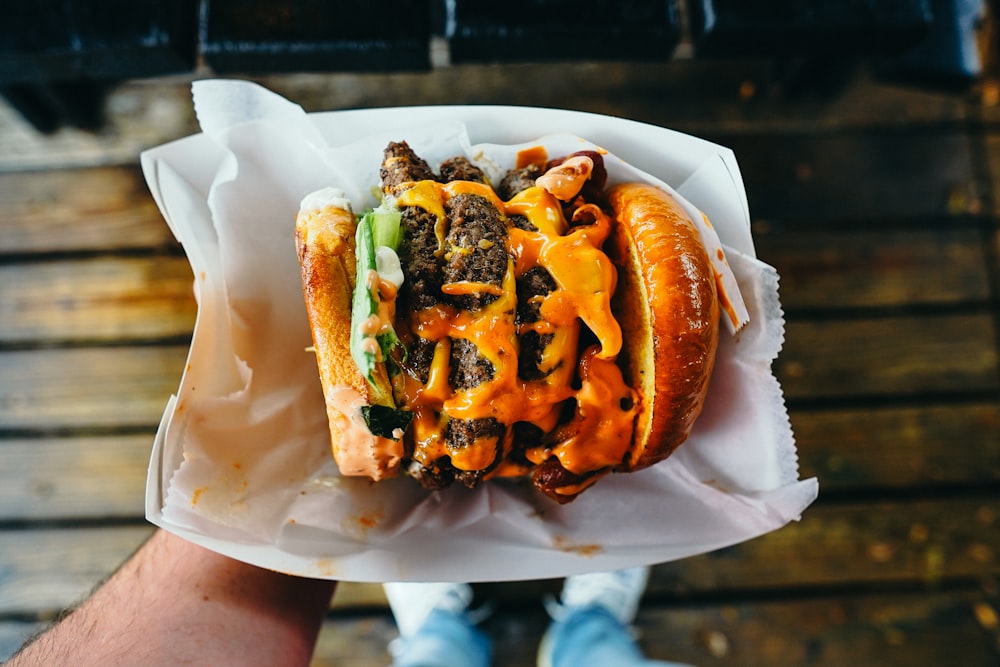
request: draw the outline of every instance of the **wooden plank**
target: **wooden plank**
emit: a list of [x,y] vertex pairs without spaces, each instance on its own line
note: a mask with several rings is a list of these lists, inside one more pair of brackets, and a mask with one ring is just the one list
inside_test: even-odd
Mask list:
[[[655,566],[649,588],[649,596],[679,598],[724,594],[737,598],[779,589],[787,591],[846,586],[904,586],[913,587],[955,585],[1000,575],[1000,530],[1000,501],[986,496],[910,502],[894,501],[819,504],[807,510],[802,521],[746,543],[709,554]],[[120,563],[150,531],[144,526],[0,531],[0,561],[5,564],[0,576],[0,614],[40,615],[70,604]],[[376,587],[354,584],[339,591],[337,609],[382,606],[384,598]],[[552,588],[551,583],[515,582],[492,585],[493,593],[505,603],[520,603]]]
[[801,520],[754,540],[709,554],[657,566],[650,584],[650,594],[693,595],[708,591],[731,591],[738,595],[777,588],[824,587],[867,585],[933,586],[956,580],[971,581],[1000,574],[1000,501],[991,496],[932,500],[819,503],[807,509]]
[[139,517],[143,516],[146,474],[153,438],[151,434],[121,436],[0,440],[0,458],[5,462],[0,468],[0,521],[30,521],[52,519],[97,519],[113,517]]
[[103,166],[121,164],[134,165],[143,150],[196,132],[197,128],[190,96],[190,77],[132,81],[114,88],[104,104],[106,122],[100,133],[65,128],[50,135],[42,135],[36,131],[5,102],[0,102],[0,172],[85,166]]
[[45,615],[72,605],[88,594],[92,588],[117,568],[152,532],[152,526],[139,525],[122,527],[55,529],[23,531],[19,530],[0,531],[0,561],[4,564],[0,574],[0,614]]
[[998,364],[994,320],[989,312],[971,314],[877,317],[837,320],[792,320],[787,323],[785,345],[774,367],[789,400],[809,400],[896,396],[901,397],[995,391],[998,386]]
[[938,485],[959,486],[992,484],[1000,480],[1000,409],[994,402],[973,404],[889,407],[827,410],[791,410],[790,415],[798,446],[800,470],[803,477],[819,476],[825,490],[843,492],[858,488],[926,488]]
[[934,666],[949,664],[991,665],[996,657],[996,628],[984,628],[979,618],[995,613],[996,597],[984,592],[934,592],[906,595],[839,596],[787,601],[740,602],[702,608],[679,607],[644,611],[638,618],[642,644],[649,655],[703,665],[761,666],[786,665],[880,667],[885,665]]
[[462,90],[462,102],[568,108],[623,117],[692,133],[725,144],[731,135],[746,133],[816,133],[862,129],[960,125],[968,119],[969,111],[962,97],[939,90],[886,84],[861,62],[854,69],[833,68],[828,72],[813,70],[810,81],[795,81],[786,64],[767,59],[675,59],[669,63],[576,62],[571,65],[536,63],[507,66],[461,64],[432,70],[425,75],[389,74],[360,77],[312,74],[259,77],[260,83],[285,95],[312,111],[397,105],[402,98],[414,104],[455,104],[455,90]]
[[819,133],[870,128],[888,129],[946,124],[961,124],[968,116],[966,105],[958,96],[926,87],[895,86],[879,80],[877,73],[861,62],[847,67],[824,67],[830,63],[801,63],[797,66],[768,59],[697,59],[675,69],[671,80],[663,83],[690,94],[672,95],[669,104],[662,103],[662,94],[639,83],[628,88],[627,100],[635,102],[639,113],[651,114],[657,109],[664,125],[726,142],[725,136],[732,133],[789,132]]
[[[461,89],[466,103],[554,106],[615,115],[717,138],[729,133],[762,132],[816,132],[863,128],[917,127],[923,125],[960,124],[967,120],[969,112],[963,97],[938,90],[884,84],[863,63],[845,77],[842,70],[833,72],[830,80],[817,79],[807,91],[788,91],[785,67],[768,59],[675,59],[668,63],[531,63],[512,67],[464,64],[435,69],[423,75],[390,74],[355,77],[347,75],[303,74],[259,77],[258,82],[296,101],[309,111],[397,105],[402,98],[414,104],[455,103],[455,90]],[[666,100],[664,90],[672,91]]]
[[790,219],[810,222],[852,219],[877,221],[892,218],[926,219],[930,217],[971,213],[970,207],[980,186],[974,171],[973,140],[966,131],[957,128],[937,131],[915,129],[896,132],[836,132],[781,136],[772,134],[737,135],[716,139],[734,150],[747,188],[752,216],[765,219]]
[[780,276],[780,295],[783,308],[790,313],[801,310],[937,305],[956,303],[987,303],[990,292],[990,281],[982,246],[981,232],[973,229],[957,229],[944,224],[934,230],[910,230],[822,231],[797,229],[790,225],[770,232],[764,224],[757,224],[755,241],[758,257],[777,268]]
[[[1000,218],[1000,129],[986,133],[984,145],[986,153],[986,157],[987,181],[986,185],[992,195],[988,200],[993,204],[989,212],[994,218]],[[998,125],[1000,123],[1000,104],[999,103],[994,111]],[[997,85],[996,92],[1000,95],[1000,85]]]
[[[376,614],[354,615],[328,619],[322,627],[317,642],[316,649],[309,667],[384,667],[392,662],[387,645],[399,634],[390,613]],[[536,641],[541,633],[533,631],[522,639],[527,642]],[[496,667],[502,664],[495,657],[492,664]],[[509,664],[527,665],[534,664],[533,661]]]
[[178,387],[189,346],[171,345],[166,346],[50,349],[1,352],[0,357],[0,429],[20,429],[49,431],[59,429],[129,427],[156,427],[168,398]]
[[825,492],[848,492],[857,488],[902,489],[925,488],[938,485],[957,486],[996,484],[1000,478],[1000,405],[996,403],[971,403],[973,404],[874,407],[816,410],[792,409],[790,416],[797,443],[802,477],[818,476]]
[[[103,167],[89,169],[36,172],[0,173],[0,201],[2,205],[0,222],[0,256],[34,253],[178,247],[157,208],[138,169],[134,167]],[[5,135],[0,126],[0,138]]]
[[68,341],[125,341],[148,338],[159,339],[189,336],[193,328],[196,308],[192,292],[193,278],[188,261],[180,256],[142,258],[100,257],[91,259],[18,263],[0,265],[0,343]]

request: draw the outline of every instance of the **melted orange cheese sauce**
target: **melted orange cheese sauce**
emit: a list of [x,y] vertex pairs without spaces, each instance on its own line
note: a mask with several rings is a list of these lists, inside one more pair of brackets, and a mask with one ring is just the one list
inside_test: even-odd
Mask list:
[[[576,399],[576,415],[558,431],[569,434],[561,441],[528,453],[536,463],[554,454],[568,471],[580,474],[622,463],[631,442],[637,394],[625,384],[615,360],[622,347],[622,332],[610,309],[617,282],[617,269],[602,249],[615,222],[596,205],[586,204],[575,208],[572,221],[565,220],[562,205],[551,193],[536,185],[504,203],[489,186],[465,181],[446,183],[419,181],[396,197],[398,206],[418,206],[434,216],[440,256],[447,257],[445,206],[450,198],[463,193],[483,196],[506,216],[523,215],[536,227],[535,232],[508,226],[508,263],[501,287],[470,282],[444,284],[443,291],[451,295],[490,293],[498,298],[479,310],[463,311],[442,304],[414,314],[409,327],[412,333],[436,344],[426,385],[404,374],[401,400],[416,414],[411,430],[415,445],[413,459],[426,466],[447,454],[457,469],[482,470],[494,462],[498,445],[509,449],[512,429],[506,428],[506,443],[487,438],[461,449],[447,446],[443,433],[447,420],[493,418],[508,427],[516,422],[531,422],[547,433],[559,426],[561,404],[569,398]],[[493,379],[471,388],[456,390],[449,385],[450,340],[467,338],[494,367]],[[516,328],[516,279],[537,265],[547,269],[557,288],[539,299],[541,320]],[[530,329],[553,336],[543,352],[540,367],[545,376],[530,383],[518,377],[518,335]],[[592,331],[599,343],[581,357],[579,345],[581,323]]]

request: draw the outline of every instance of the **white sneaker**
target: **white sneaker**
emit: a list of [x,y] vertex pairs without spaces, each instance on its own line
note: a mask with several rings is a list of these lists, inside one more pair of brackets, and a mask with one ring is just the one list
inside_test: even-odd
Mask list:
[[649,578],[650,567],[642,566],[628,569],[571,576],[566,578],[559,601],[547,600],[545,605],[550,615],[557,620],[565,615],[571,609],[588,607],[598,605],[606,609],[624,626],[629,626],[635,618]]
[[400,583],[385,583],[383,587],[400,633],[401,637],[410,637],[416,633],[433,610],[437,609],[458,615],[463,614],[468,608],[473,598],[473,589],[468,583]]

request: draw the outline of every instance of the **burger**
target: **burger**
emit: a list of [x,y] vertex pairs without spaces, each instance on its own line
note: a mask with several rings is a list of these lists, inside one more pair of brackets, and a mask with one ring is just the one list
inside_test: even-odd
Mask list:
[[643,181],[609,184],[604,152],[593,149],[553,158],[541,146],[519,152],[515,166],[493,184],[482,169],[463,155],[445,161],[434,169],[403,141],[388,143],[381,161],[378,206],[359,215],[340,191],[329,187],[304,198],[296,222],[296,242],[313,342],[329,420],[332,452],[342,474],[380,480],[405,474],[431,490],[458,483],[472,488],[491,478],[529,478],[538,492],[566,504],[608,473],[638,471],[666,458],[687,439],[705,399],[716,355],[721,311],[729,303],[701,229],[668,191]]

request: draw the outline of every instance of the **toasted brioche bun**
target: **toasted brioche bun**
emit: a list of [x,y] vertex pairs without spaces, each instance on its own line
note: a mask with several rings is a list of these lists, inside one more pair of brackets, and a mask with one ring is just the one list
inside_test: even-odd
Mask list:
[[368,476],[375,481],[397,475],[403,452],[401,442],[373,435],[359,418],[359,407],[380,402],[373,388],[359,371],[350,351],[351,323],[351,305],[356,273],[355,250],[355,220],[352,212],[335,206],[325,206],[317,209],[303,209],[296,219],[296,243],[302,276],[306,308],[311,325],[318,369],[323,388],[330,430],[333,456],[344,474]]
[[351,302],[355,279],[354,227],[355,223],[353,214],[346,210],[330,206],[322,209],[302,211],[297,219],[296,232],[298,255],[302,271],[305,300],[310,320],[324,322],[326,326],[313,328],[316,353],[321,358],[319,367],[324,384],[338,385],[347,384],[369,399],[370,387],[358,370],[351,356],[349,345],[351,325]]
[[612,187],[607,194],[617,220],[611,250],[619,267],[619,285],[616,295],[616,315],[623,328],[625,343],[620,361],[626,381],[641,393],[631,454],[622,469],[639,470],[665,459],[686,439],[703,406],[713,368],[718,340],[719,303],[713,272],[695,224],[674,198],[660,188],[644,183],[628,183]]

